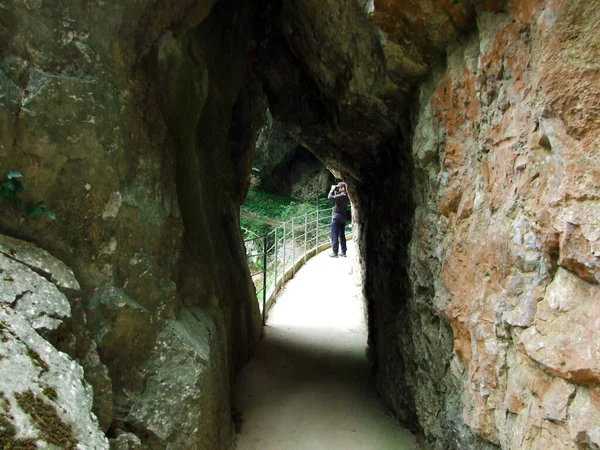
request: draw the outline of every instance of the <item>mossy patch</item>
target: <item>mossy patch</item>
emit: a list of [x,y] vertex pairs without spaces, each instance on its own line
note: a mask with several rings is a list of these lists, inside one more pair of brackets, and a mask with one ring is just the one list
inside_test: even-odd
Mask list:
[[41,372],[45,372],[49,371],[49,367],[47,363],[43,360],[37,352],[28,347],[27,352],[27,354],[30,358],[35,366],[40,368],[43,371]]
[[45,396],[49,399],[53,401],[55,401],[58,397],[57,393],[55,389],[49,386],[45,386],[42,391]]
[[37,450],[36,440],[30,438],[26,439],[16,438],[16,429],[4,414],[0,414],[0,448],[6,450]]
[[10,332],[5,322],[0,320],[0,340],[3,342],[7,342],[9,338],[8,335]]
[[0,392],[0,406],[1,410],[7,413],[10,411],[10,404],[8,400],[4,394],[4,392]]
[[71,425],[64,422],[58,415],[55,407],[47,403],[41,398],[35,396],[31,390],[15,395],[19,406],[30,416],[40,433],[40,438],[46,442],[57,446],[62,449],[69,450],[76,448],[77,441],[73,435],[73,431]]

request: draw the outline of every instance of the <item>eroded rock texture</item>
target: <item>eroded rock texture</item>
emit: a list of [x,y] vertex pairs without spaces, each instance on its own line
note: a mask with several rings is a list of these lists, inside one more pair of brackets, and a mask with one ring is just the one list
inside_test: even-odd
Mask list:
[[[432,365],[422,358],[410,377],[419,416],[429,417],[447,410],[448,400],[460,405],[461,421],[486,440],[504,448],[585,448],[598,446],[598,425],[582,422],[577,397],[593,398],[598,395],[600,362],[598,224],[598,102],[600,98],[598,71],[598,35],[593,31],[600,16],[598,5],[576,2],[512,2],[504,12],[478,12],[477,29],[449,48],[446,68],[437,69],[421,88],[413,119],[414,135],[412,150],[415,167],[415,204],[414,231],[410,246],[411,312],[422,311],[420,321],[430,316],[427,327],[411,326],[412,341],[446,361],[438,379],[425,375]],[[440,332],[448,336],[445,356],[429,345]],[[597,417],[600,409],[587,401],[584,416]],[[442,318],[439,328],[430,324]],[[438,436],[449,433],[439,429]]]
[[[91,386],[85,380],[83,367],[44,338],[72,316],[71,308],[66,296],[59,289],[69,285],[72,289],[78,289],[78,283],[70,269],[46,252],[26,242],[0,235],[0,364],[0,406],[0,445],[5,449],[47,447],[68,449],[87,448],[99,450],[108,449],[109,444],[92,409],[94,399]],[[46,275],[53,283],[38,273]]]
[[[120,443],[138,439],[121,431],[134,432],[148,448],[229,448],[233,437],[228,393],[234,371],[245,361],[258,340],[260,320],[239,231],[239,206],[246,192],[254,139],[264,107],[258,82],[249,69],[252,9],[230,1],[75,2],[10,0],[0,5],[0,174],[3,179],[10,168],[23,173],[24,201],[42,201],[56,210],[57,220],[29,217],[21,210],[3,201],[0,229],[50,251],[73,269],[82,287],[81,293],[68,293],[74,317],[52,335],[57,346],[79,360],[96,392],[94,407],[103,429]],[[168,396],[173,403],[195,404],[196,414],[183,421],[175,409],[147,412],[160,400]],[[158,361],[176,365],[183,354],[182,377],[156,380]],[[108,367],[108,380],[101,368]]]
[[266,63],[266,90],[274,115],[284,121],[297,138],[348,181],[357,212],[366,296],[369,302],[370,349],[382,397],[401,420],[423,431],[431,448],[596,448],[598,444],[598,348],[600,336],[598,317],[598,129],[599,105],[597,3],[579,1],[377,2],[370,22],[359,5],[330,1],[320,3],[287,1],[274,13],[278,27],[270,37],[274,52]]
[[261,188],[267,191],[306,200],[314,200],[320,195],[324,194],[335,180],[333,176],[329,171],[309,150],[305,148],[289,135],[283,124],[273,119],[271,113],[267,111],[265,124],[258,135],[256,145],[253,168],[259,170],[253,174],[259,179]]
[[[0,161],[3,176],[11,168],[24,173],[25,201],[43,200],[56,210],[57,220],[35,219],[3,203],[0,231],[36,243],[72,267],[82,288],[79,293],[62,286],[73,317],[54,330],[56,318],[44,313],[31,316],[58,347],[79,360],[95,390],[94,409],[116,448],[139,447],[227,448],[232,442],[228,384],[258,339],[259,318],[238,227],[239,206],[247,189],[254,142],[266,107],[263,90],[274,118],[284,124],[289,134],[350,184],[369,313],[369,352],[382,398],[402,422],[423,433],[430,448],[599,448],[599,206],[599,8],[597,2],[578,0],[466,0],[382,1],[290,0],[254,3],[206,0],[71,3],[40,1],[3,1],[0,6]],[[27,268],[56,283],[45,269],[23,260]],[[185,415],[176,405],[202,405]],[[181,370],[170,372],[161,361]]]

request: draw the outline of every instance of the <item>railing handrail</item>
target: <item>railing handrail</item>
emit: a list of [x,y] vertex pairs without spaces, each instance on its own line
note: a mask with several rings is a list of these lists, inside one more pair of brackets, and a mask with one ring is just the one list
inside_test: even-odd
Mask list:
[[[262,293],[262,311],[263,325],[266,318],[267,302],[267,290],[272,291],[271,297],[275,298],[279,289],[287,279],[291,278],[295,273],[296,268],[305,263],[307,259],[322,250],[327,248],[329,237],[327,233],[320,233],[321,229],[330,225],[332,208],[321,208],[317,205],[315,210],[293,217],[260,236],[243,240],[247,249],[247,258],[262,258],[262,270],[252,271],[251,277],[262,274],[262,286],[256,288],[256,293]],[[252,252],[248,252],[247,244],[262,240],[262,248],[254,248]],[[287,265],[291,256],[291,266]],[[280,264],[283,268],[279,274]],[[319,214],[325,212],[330,213],[325,215]],[[267,289],[270,284],[273,288]],[[325,241],[321,241],[325,237]]]

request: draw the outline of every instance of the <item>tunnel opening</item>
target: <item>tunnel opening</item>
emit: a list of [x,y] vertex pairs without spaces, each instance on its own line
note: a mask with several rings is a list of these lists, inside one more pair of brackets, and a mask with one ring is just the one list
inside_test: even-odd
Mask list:
[[[410,354],[411,330],[410,316],[406,314],[411,287],[409,277],[409,247],[414,209],[410,125],[409,95],[397,89],[384,88],[385,57],[382,42],[363,9],[354,4],[340,8],[343,19],[336,24],[347,39],[361,39],[361,48],[339,50],[333,43],[325,51],[332,65],[320,71],[311,65],[317,51],[314,47],[318,39],[333,39],[331,25],[324,25],[325,30],[321,36],[318,32],[305,41],[297,38],[303,33],[301,19],[319,20],[309,8],[282,4],[266,6],[269,18],[269,36],[262,36],[259,54],[263,70],[263,87],[273,117],[285,125],[290,134],[312,152],[337,177],[347,182],[355,211],[353,233],[361,259],[368,320],[368,355],[376,374],[377,386],[386,404],[402,422],[416,432],[421,431],[410,387],[405,381],[406,364]],[[369,103],[361,89],[384,92],[385,104]],[[348,29],[344,19],[353,24],[354,29]],[[364,67],[354,59],[364,57]]]
[[[5,179],[14,170],[23,174],[23,202],[41,202],[55,210],[57,220],[28,213],[15,202],[2,202],[0,230],[58,256],[72,270],[82,289],[64,294],[73,314],[55,333],[34,332],[70,357],[94,388],[92,411],[99,420],[92,424],[120,445],[141,441],[150,448],[229,448],[233,441],[230,394],[235,375],[252,354],[260,337],[260,316],[239,228],[239,209],[248,189],[254,144],[267,106],[292,137],[348,185],[356,209],[355,224],[369,314],[369,351],[380,396],[399,420],[424,435],[430,448],[537,448],[598,446],[598,353],[598,307],[597,157],[598,115],[598,8],[594,2],[524,1],[519,0],[390,2],[371,2],[303,1],[253,2],[197,0],[106,2],[9,2],[0,7],[0,168]],[[29,388],[53,401],[64,401],[61,389],[44,389],[34,380]],[[2,289],[21,302],[23,292],[13,296],[14,275],[5,274]],[[3,321],[20,317],[18,308],[4,307]],[[16,334],[4,333],[1,344],[18,341]],[[22,258],[3,248],[3,261]],[[2,424],[15,416],[0,410]],[[9,363],[10,352],[3,352],[1,364]],[[50,283],[59,283],[38,267]]]

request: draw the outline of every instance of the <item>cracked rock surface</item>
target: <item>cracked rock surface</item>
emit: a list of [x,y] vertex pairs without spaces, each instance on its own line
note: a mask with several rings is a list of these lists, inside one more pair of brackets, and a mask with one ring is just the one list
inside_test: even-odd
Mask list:
[[[56,349],[44,336],[55,330],[71,317],[70,302],[57,286],[73,289],[79,286],[69,268],[46,252],[29,243],[0,236],[3,252],[7,249],[8,256],[0,253],[0,375],[0,400],[3,406],[0,416],[3,444],[11,448],[36,442],[43,447],[73,449],[108,449],[108,441],[99,426],[97,418],[92,412],[93,396],[91,387],[85,379],[82,366],[66,354]],[[55,280],[56,285],[35,271],[31,267],[47,273],[49,278]]]
[[55,330],[65,318],[70,317],[71,312],[69,302],[65,296],[55,285],[26,266],[10,258],[0,254],[0,303],[7,304],[20,313],[30,324],[35,329],[41,331]]

